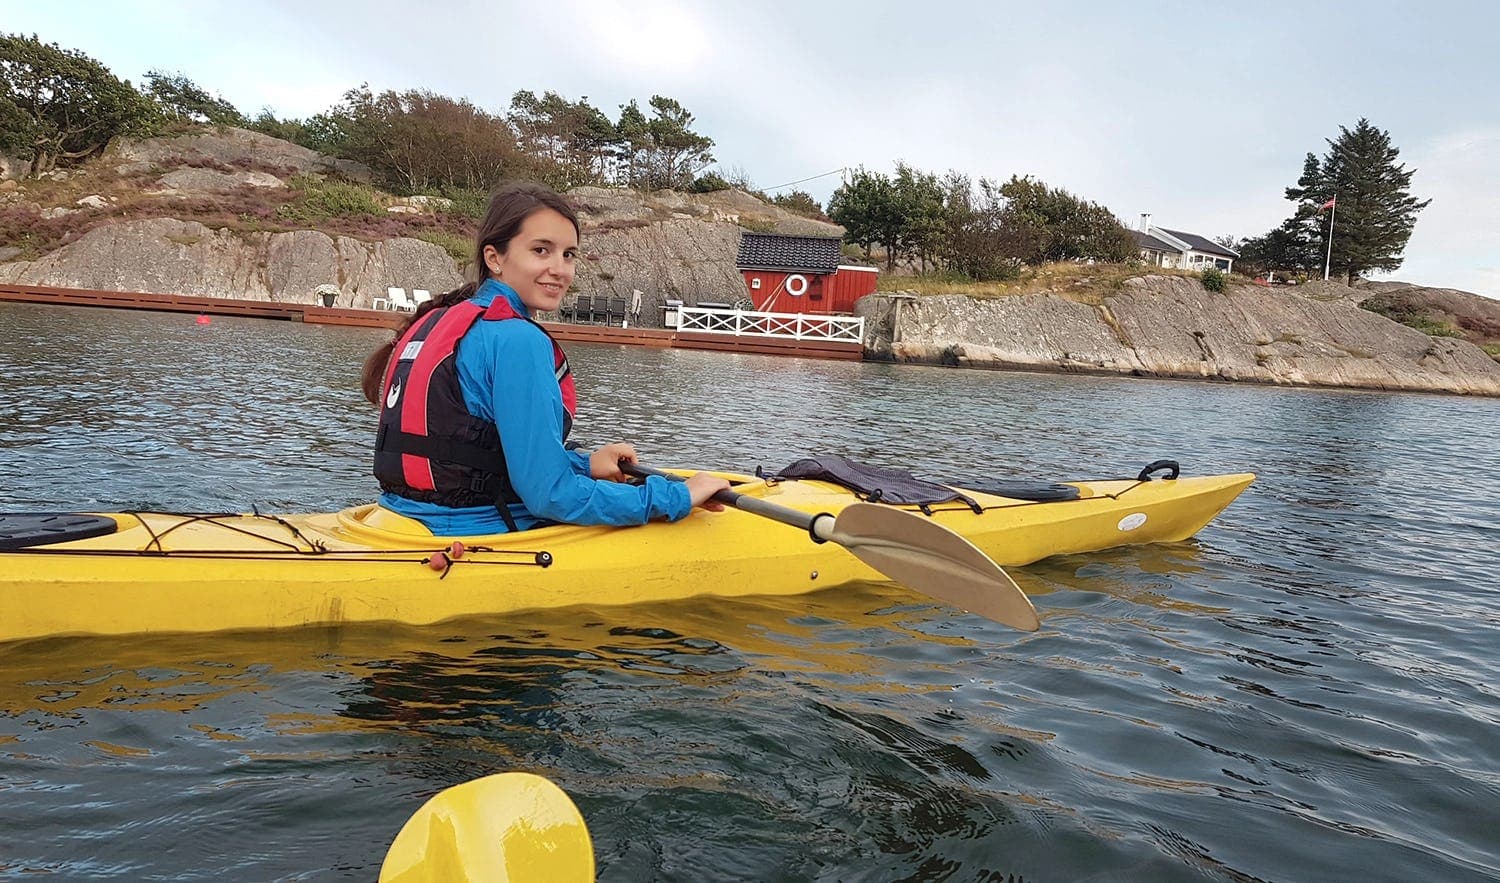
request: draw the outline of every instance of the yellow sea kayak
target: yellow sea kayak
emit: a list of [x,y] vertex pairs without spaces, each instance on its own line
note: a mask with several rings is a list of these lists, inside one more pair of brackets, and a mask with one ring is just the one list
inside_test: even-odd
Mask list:
[[[78,633],[108,634],[259,629],[371,621],[426,624],[461,616],[576,605],[617,605],[709,595],[734,596],[802,593],[857,580],[882,581],[881,575],[834,543],[814,543],[805,532],[733,509],[719,513],[697,510],[681,521],[628,528],[553,526],[512,534],[462,538],[462,556],[451,556],[453,538],[436,537],[418,523],[373,504],[331,513],[306,515],[130,513],[64,516],[0,516],[0,641]],[[1128,544],[1182,541],[1195,534],[1255,480],[1251,473],[1218,476],[1069,482],[1078,492],[1076,499],[1043,501],[969,490],[980,511],[960,501],[930,507],[929,517],[963,536],[1001,565],[1023,565],[1056,554],[1081,553]],[[837,513],[859,499],[840,485],[808,480],[771,481],[722,472],[739,493],[809,513]]]

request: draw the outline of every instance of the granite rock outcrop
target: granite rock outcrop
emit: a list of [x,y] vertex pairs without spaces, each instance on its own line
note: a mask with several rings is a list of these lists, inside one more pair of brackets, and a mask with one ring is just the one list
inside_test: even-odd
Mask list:
[[161,293],[305,303],[315,303],[314,292],[322,285],[338,286],[337,306],[368,308],[392,286],[443,291],[461,284],[462,278],[445,249],[422,240],[403,238],[372,242],[310,230],[275,233],[239,233],[211,229],[195,221],[158,218],[116,223],[94,229],[76,241],[36,260],[0,264],[0,282],[71,288]]
[[857,308],[867,319],[866,348],[869,358],[964,366],[1246,381],[1273,384],[1500,395],[1500,364],[1476,345],[1453,337],[1433,337],[1357,306],[1358,297],[1305,296],[1292,290],[1248,285],[1230,286],[1223,294],[1206,291],[1194,278],[1146,276],[1129,280],[1094,305],[1048,294],[979,299],[956,295],[918,297],[877,295],[862,300]]

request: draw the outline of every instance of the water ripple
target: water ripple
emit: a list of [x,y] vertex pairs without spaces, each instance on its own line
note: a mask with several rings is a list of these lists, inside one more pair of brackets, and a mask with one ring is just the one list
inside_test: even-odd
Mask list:
[[[369,879],[403,819],[436,789],[489,772],[521,768],[546,773],[574,794],[593,830],[602,879],[990,880],[1121,879],[1181,880],[1494,879],[1500,872],[1493,808],[1500,800],[1500,603],[1499,402],[1481,400],[836,363],[580,345],[569,348],[584,400],[577,433],[584,441],[633,440],[651,462],[773,468],[824,449],[938,476],[1062,478],[1129,474],[1167,455],[1195,474],[1256,469],[1261,481],[1193,542],[1050,559],[1014,572],[1043,613],[1043,630],[1028,636],[931,604],[890,585],[853,585],[800,598],[722,599],[474,620],[423,629],[376,627],[234,635],[48,640],[0,646],[0,879],[45,874],[67,879]],[[0,351],[0,482],[6,509],[329,509],[373,496],[367,453],[375,416],[356,391],[359,361],[384,333],[282,323],[0,304],[0,337],[32,343]]]

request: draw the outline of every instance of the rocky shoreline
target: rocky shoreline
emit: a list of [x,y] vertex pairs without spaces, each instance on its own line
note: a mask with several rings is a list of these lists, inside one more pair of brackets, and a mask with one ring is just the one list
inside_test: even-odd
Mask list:
[[[868,359],[958,366],[1500,396],[1500,364],[1476,344],[1454,337],[1432,336],[1388,317],[1433,316],[1486,345],[1500,336],[1500,303],[1461,292],[1365,282],[1358,289],[1325,282],[1288,288],[1241,285],[1214,294],[1193,277],[1148,275],[1123,281],[1000,297],[882,294],[860,300],[856,310],[867,318],[865,352]],[[167,198],[200,199],[284,187],[294,174],[327,174],[360,181],[362,170],[256,133],[228,130],[121,144],[88,168],[62,175],[70,186],[103,188],[67,204],[43,204],[42,189],[14,180],[0,180],[0,204],[49,218],[94,211],[102,222],[50,252],[19,261],[21,249],[0,241],[0,283],[315,303],[318,293],[334,291],[338,307],[371,308],[390,286],[439,292],[461,283],[463,267],[443,245],[409,236],[377,240],[315,229],[268,231],[219,227],[170,216],[105,220],[116,200],[127,203],[142,185]],[[843,228],[802,217],[740,191],[697,194],[582,188],[569,194],[579,209],[585,241],[576,284],[579,294],[631,299],[640,291],[642,327],[660,326],[662,304],[669,299],[735,303],[748,295],[734,260],[741,230],[839,237]],[[378,195],[388,213],[433,212],[440,199]]]
[[876,295],[862,300],[857,309],[867,318],[866,358],[877,360],[984,368],[1253,382],[1266,384],[1500,396],[1500,364],[1478,346],[1454,337],[1433,337],[1356,306],[1360,292],[1337,285],[1304,286],[1309,293],[1247,285],[1231,286],[1222,294],[1209,292],[1191,277],[1146,276],[1130,280],[1094,305],[1048,293],[981,299],[958,295]]

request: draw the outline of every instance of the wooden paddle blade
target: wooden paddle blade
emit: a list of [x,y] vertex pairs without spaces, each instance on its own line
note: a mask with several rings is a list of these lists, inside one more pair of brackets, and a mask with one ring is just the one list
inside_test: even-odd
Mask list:
[[595,881],[595,861],[590,836],[581,814],[566,793],[551,781],[533,774],[514,772],[488,776],[445,789],[432,797],[406,822],[389,849],[379,875],[379,883],[452,883],[456,881],[490,881],[566,883]]
[[1036,631],[1040,626],[1035,608],[1015,582],[991,559],[963,537],[931,519],[904,510],[860,502],[839,511],[828,539],[841,545],[869,565],[894,580],[951,605],[1023,631]]

